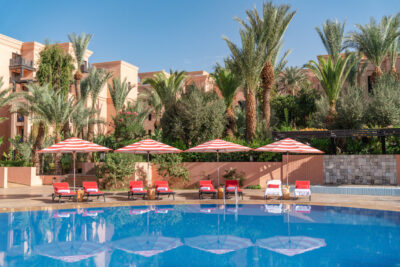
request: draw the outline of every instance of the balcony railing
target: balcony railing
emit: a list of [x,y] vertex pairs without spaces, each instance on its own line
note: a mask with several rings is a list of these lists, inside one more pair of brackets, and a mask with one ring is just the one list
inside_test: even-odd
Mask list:
[[33,61],[29,60],[25,60],[25,59],[21,57],[16,57],[18,58],[14,58],[10,59],[10,67],[17,67],[22,66],[26,67],[33,68]]
[[17,114],[17,122],[24,122],[24,116],[21,114]]

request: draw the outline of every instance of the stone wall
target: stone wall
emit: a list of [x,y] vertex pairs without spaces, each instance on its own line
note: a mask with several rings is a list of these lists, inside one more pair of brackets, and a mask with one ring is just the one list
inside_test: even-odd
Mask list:
[[397,185],[396,155],[324,155],[324,179],[326,184],[362,184],[366,185],[368,184],[383,185]]

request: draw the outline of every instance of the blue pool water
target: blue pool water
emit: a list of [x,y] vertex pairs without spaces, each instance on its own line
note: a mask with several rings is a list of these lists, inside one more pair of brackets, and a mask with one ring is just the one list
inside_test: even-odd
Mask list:
[[395,266],[400,264],[400,212],[394,212],[347,208],[293,205],[198,205],[187,205],[165,206],[154,206],[97,208],[89,209],[0,213],[0,266],[192,266]]

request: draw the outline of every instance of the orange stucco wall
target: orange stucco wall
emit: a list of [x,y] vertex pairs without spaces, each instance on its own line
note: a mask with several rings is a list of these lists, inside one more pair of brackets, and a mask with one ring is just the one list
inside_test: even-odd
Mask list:
[[[186,187],[197,187],[199,180],[213,180],[216,185],[217,181],[218,167],[220,171],[220,184],[224,184],[224,180],[222,177],[226,169],[235,168],[239,173],[243,172],[246,179],[244,182],[244,186],[253,185],[261,185],[261,187],[265,187],[268,180],[276,179],[286,183],[286,156],[283,157],[283,162],[197,162],[184,163],[187,168],[188,168],[190,181],[183,184]],[[289,183],[294,184],[296,180],[310,180],[311,184],[324,184],[323,165],[323,156],[293,155],[289,155]],[[152,172],[153,182],[164,179],[157,173],[157,167],[153,165]]]
[[7,172],[7,168],[5,167],[0,167],[0,188],[7,188],[7,177],[8,179]]
[[34,167],[7,167],[7,170],[8,182],[32,186],[42,185],[42,181],[41,181],[40,177],[36,176],[36,168]]

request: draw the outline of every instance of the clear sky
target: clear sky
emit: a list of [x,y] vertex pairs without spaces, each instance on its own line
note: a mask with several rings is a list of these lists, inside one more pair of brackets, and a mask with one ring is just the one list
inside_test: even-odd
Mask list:
[[[229,51],[221,36],[225,35],[234,41],[238,41],[238,23],[232,19],[236,16],[244,18],[246,9],[251,9],[255,4],[259,9],[263,0],[101,0],[70,0],[66,1],[56,0],[0,0],[0,33],[22,41],[33,41],[44,42],[44,40],[63,42],[67,41],[67,34],[74,32],[86,32],[94,35],[89,47],[94,53],[91,58],[90,62],[101,62],[121,59],[139,67],[139,72],[174,69],[187,71],[200,70],[211,71],[215,63],[229,55]],[[320,40],[314,28],[321,25],[327,18],[337,18],[341,21],[347,19],[346,31],[354,30],[354,24],[366,24],[371,16],[379,19],[384,15],[390,15],[400,11],[400,0],[276,0],[275,3],[289,3],[297,12],[285,35],[285,49],[292,48],[292,54],[288,57],[289,65],[302,65],[317,55],[325,52]]]

